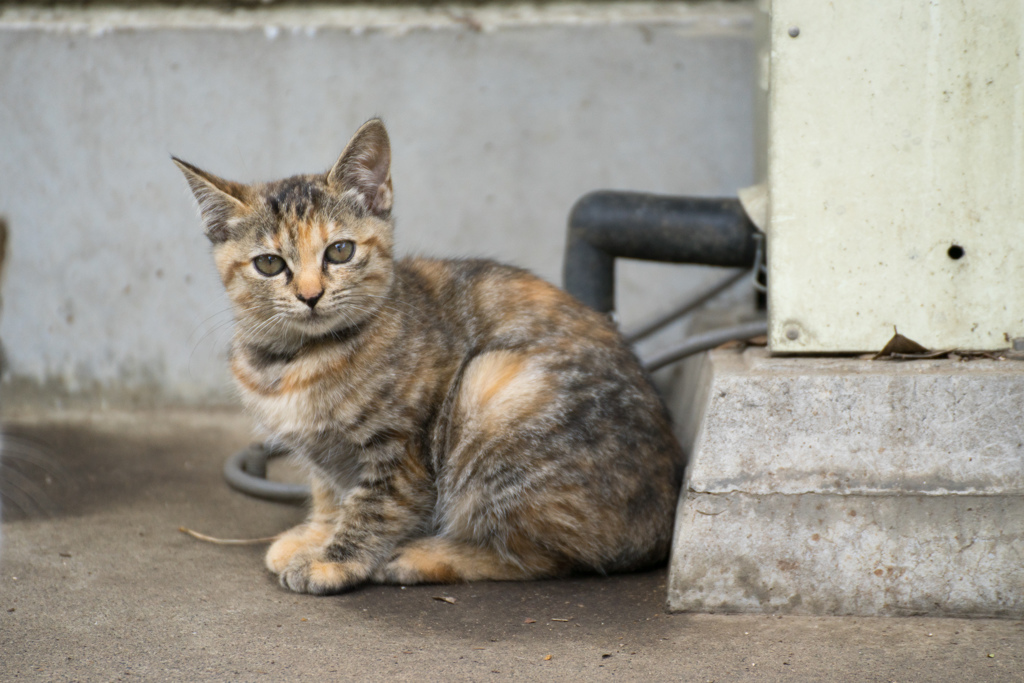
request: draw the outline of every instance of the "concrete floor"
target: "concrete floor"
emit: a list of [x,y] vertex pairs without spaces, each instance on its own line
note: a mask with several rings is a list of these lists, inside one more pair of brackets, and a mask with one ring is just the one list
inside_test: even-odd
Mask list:
[[249,441],[245,420],[234,413],[202,412],[8,419],[5,477],[9,483],[21,473],[39,484],[34,511],[5,507],[0,562],[0,681],[187,680],[295,680],[313,676],[341,680],[481,680],[521,678],[543,680],[687,680],[1024,681],[1024,622],[1007,620],[824,618],[665,613],[666,571],[623,576],[528,583],[366,588],[327,598],[296,595],[282,589],[262,567],[262,547],[221,547],[196,541],[176,531],[182,525],[225,537],[267,536],[301,520],[301,509],[255,500],[229,490],[219,475],[224,458]]

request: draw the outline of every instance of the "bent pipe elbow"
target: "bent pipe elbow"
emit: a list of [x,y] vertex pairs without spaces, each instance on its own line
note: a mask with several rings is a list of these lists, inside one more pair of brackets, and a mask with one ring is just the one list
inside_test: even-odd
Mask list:
[[736,198],[696,198],[613,191],[595,191],[580,198],[570,212],[563,276],[565,289],[584,303],[604,314],[614,309],[614,259],[619,257],[654,261],[748,268],[753,265],[757,249],[754,236],[758,232]]
[[255,443],[231,456],[225,463],[223,471],[224,478],[231,487],[243,493],[264,499],[282,502],[302,502],[311,496],[310,486],[272,481],[266,478],[268,460],[286,454],[285,450],[269,447],[261,443]]

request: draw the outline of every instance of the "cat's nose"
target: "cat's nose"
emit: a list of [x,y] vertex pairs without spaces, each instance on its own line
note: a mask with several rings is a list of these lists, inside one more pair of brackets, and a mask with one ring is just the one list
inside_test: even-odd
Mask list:
[[301,293],[297,293],[296,295],[299,300],[308,305],[310,309],[313,309],[321,298],[324,292],[323,293],[323,289],[314,295],[309,297],[305,296]]

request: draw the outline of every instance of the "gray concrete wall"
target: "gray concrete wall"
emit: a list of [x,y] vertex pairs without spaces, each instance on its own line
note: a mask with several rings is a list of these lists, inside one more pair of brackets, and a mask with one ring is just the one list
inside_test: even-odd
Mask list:
[[[577,197],[596,188],[727,196],[753,180],[753,13],[744,4],[570,6],[465,10],[270,10],[227,13],[171,10],[47,12],[10,8],[0,12],[0,207],[11,232],[0,332],[9,363],[3,378],[4,405],[221,403],[231,398],[223,357],[231,320],[188,191],[167,155],[173,153],[225,177],[246,181],[326,169],[358,125],[372,115],[383,115],[392,133],[399,249],[405,252],[493,257],[527,267],[559,283],[566,216]],[[626,327],[672,305],[686,290],[717,274],[694,268],[624,263],[620,271],[620,311]]]

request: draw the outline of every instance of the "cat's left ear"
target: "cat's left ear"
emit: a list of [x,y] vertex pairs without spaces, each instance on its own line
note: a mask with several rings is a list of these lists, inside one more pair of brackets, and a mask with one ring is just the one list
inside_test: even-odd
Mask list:
[[381,218],[386,218],[391,212],[393,194],[390,170],[390,144],[386,129],[381,119],[372,119],[361,126],[327,175],[328,184],[340,195],[350,194],[368,211]]
[[215,176],[173,156],[172,160],[184,174],[198,204],[208,238],[215,244],[227,241],[231,235],[230,231],[232,219],[248,213],[250,209],[243,199],[245,195],[245,186]]

